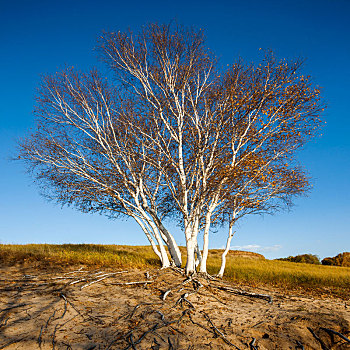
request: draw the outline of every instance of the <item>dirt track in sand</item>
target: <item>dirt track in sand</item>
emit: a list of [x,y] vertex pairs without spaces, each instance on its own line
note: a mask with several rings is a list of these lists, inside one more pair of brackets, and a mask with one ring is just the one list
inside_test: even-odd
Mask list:
[[[323,349],[350,349],[350,343],[335,334],[329,334],[322,327],[341,333],[345,337],[350,338],[350,305],[338,299],[320,300],[309,297],[285,296],[266,290],[249,290],[253,292],[272,295],[274,302],[268,303],[267,299],[234,294],[218,289],[224,282],[201,279],[189,281],[177,271],[171,269],[147,271],[130,271],[114,274],[113,270],[89,270],[83,267],[79,271],[56,269],[43,269],[23,267],[0,267],[0,349],[151,349],[155,350],[174,349]],[[136,284],[124,284],[130,282],[143,282]],[[164,293],[171,289],[164,300]],[[226,283],[226,287],[237,288]],[[251,345],[254,337],[255,343]]]

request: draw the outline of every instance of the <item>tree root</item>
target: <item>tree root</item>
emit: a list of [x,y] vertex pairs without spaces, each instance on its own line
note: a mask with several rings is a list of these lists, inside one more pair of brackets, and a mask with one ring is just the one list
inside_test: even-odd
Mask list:
[[304,347],[301,342],[297,341],[296,342],[297,346],[296,349],[305,350]]
[[[112,314],[113,321],[109,323],[99,319],[104,316],[94,315],[80,306],[81,311],[70,301],[68,291],[63,292],[64,288],[83,282],[86,282],[74,291],[81,290],[94,284],[128,271],[123,271],[108,273],[101,271],[89,272],[81,268],[52,278],[43,278],[44,281],[55,281],[48,283],[43,283],[34,276],[28,276],[21,280],[26,290],[37,290],[41,293],[53,293],[63,299],[64,304],[57,299],[59,308],[52,309],[50,315],[40,329],[39,335],[36,342],[41,349],[45,340],[51,342],[52,349],[65,346],[69,349],[74,348],[74,344],[60,342],[60,331],[65,324],[80,316],[85,321],[103,324],[109,327],[122,319],[125,320],[118,324],[118,331],[112,332],[108,345],[102,348],[109,349],[116,347],[123,350],[132,349],[140,350],[149,341],[148,348],[158,350],[162,348],[179,349],[178,340],[187,337],[187,341],[192,342],[185,330],[181,332],[181,328],[195,325],[210,333],[213,337],[221,339],[229,347],[239,350],[238,346],[231,342],[228,338],[233,333],[226,333],[224,329],[229,329],[217,326],[214,317],[207,311],[203,302],[203,297],[213,298],[230,309],[228,300],[224,299],[226,303],[216,296],[222,297],[225,292],[248,297],[262,299],[272,303],[272,296],[265,294],[253,293],[231,287],[214,278],[210,278],[206,274],[202,279],[200,274],[183,278],[184,274],[182,269],[173,267],[168,272],[152,273],[146,272],[139,276],[141,280],[121,282],[108,280],[108,285],[145,285],[159,282],[159,276],[163,276],[161,284],[167,280],[170,271],[174,286],[162,293],[157,302],[153,293],[163,290],[155,286],[149,289],[153,295],[149,302],[143,302],[135,306],[124,309],[118,317]],[[309,327],[307,328],[320,345],[323,350],[329,350],[326,340],[328,336],[319,331],[325,331],[331,338],[330,343],[335,343],[334,337],[338,337],[349,344],[350,340],[339,332],[323,327],[317,329],[317,334]],[[20,304],[10,304],[0,311],[3,317],[9,311],[23,307],[29,304],[22,303]],[[259,348],[256,338],[250,338],[245,344],[250,350],[255,350]],[[296,348],[303,350],[305,346],[299,341],[292,340]],[[188,297],[196,293],[200,303],[191,302]],[[57,287],[51,288],[36,289],[40,286],[52,285]],[[73,317],[69,318],[69,307],[74,308]],[[249,328],[253,328],[265,321],[261,321]],[[175,271],[182,276],[176,276],[171,270]],[[319,333],[324,337],[324,341],[320,338]],[[46,335],[48,328],[52,332]],[[17,312],[25,312],[23,308]],[[21,342],[22,338],[13,342]],[[187,349],[193,349],[192,344]],[[92,349],[99,345],[93,345]],[[61,289],[56,288],[63,285]],[[92,341],[92,336],[88,337]]]
[[339,337],[349,343],[350,343],[350,339],[349,339],[342,334],[338,332],[328,328],[321,327],[320,329],[325,331],[329,334],[331,335],[332,334],[339,336]]
[[321,338],[317,336],[315,332],[309,327],[307,327],[307,328],[316,340],[320,343],[322,350],[330,350],[321,339]]
[[187,293],[184,293],[176,302],[174,306],[171,308],[175,308],[179,303],[181,307],[183,306],[183,302],[186,302],[189,306],[190,304],[190,307],[194,309],[194,305],[187,299],[186,298],[191,294]]
[[222,338],[224,341],[224,342],[233,347],[237,350],[242,350],[228,340],[222,332],[217,329],[217,328],[212,322],[208,316],[207,322],[208,321],[212,328],[213,329],[210,329],[197,322],[195,322],[192,318],[190,314],[189,313],[189,317],[192,323],[213,334],[214,334],[214,336]]
[[256,340],[256,338],[252,338],[252,340],[249,344],[250,348],[250,350],[257,350],[259,349],[255,346]]

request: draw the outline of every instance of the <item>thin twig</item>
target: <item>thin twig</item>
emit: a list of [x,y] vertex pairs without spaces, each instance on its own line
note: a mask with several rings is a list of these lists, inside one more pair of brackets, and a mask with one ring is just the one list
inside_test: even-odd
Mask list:
[[61,293],[60,296],[71,305],[71,306],[85,321],[85,318],[80,312],[74,305],[73,303],[69,301],[63,293]]
[[42,338],[42,334],[44,327],[45,326],[41,326],[41,327],[38,339],[37,341],[39,348],[41,348]]
[[[199,323],[194,321],[191,316],[191,314],[189,314],[189,317],[192,323],[199,326],[200,327],[206,330],[211,333],[212,333],[216,336],[218,336],[222,338],[227,344],[233,347],[237,350],[242,350],[239,348],[228,340],[221,332],[217,330],[217,328],[213,325],[214,330],[212,330],[204,326]],[[217,333],[215,330],[215,329],[218,331]]]
[[297,340],[296,342],[297,344],[297,348],[300,348],[301,350],[305,350],[304,347],[301,342]]
[[27,305],[29,304],[24,303],[20,303],[22,304],[14,305],[10,306],[4,309],[0,310],[0,312],[4,312],[12,309],[22,307]]
[[152,280],[148,280],[150,281],[144,281],[128,282],[122,282],[114,283],[110,283],[110,285],[130,285],[145,284],[149,284],[155,282]]
[[210,318],[208,314],[207,314],[203,311],[200,312],[204,315],[204,316],[206,319],[210,324],[214,330],[214,334],[215,333],[221,337],[225,342],[231,346],[236,347],[234,348],[239,349],[238,347],[229,341],[226,337],[213,323]]
[[257,350],[258,349],[255,345],[256,341],[256,338],[252,338],[252,340],[249,344],[251,350]]

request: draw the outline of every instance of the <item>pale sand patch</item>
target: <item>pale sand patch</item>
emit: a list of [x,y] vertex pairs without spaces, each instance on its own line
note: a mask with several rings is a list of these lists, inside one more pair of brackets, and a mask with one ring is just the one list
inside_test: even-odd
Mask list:
[[[320,341],[329,349],[350,349],[350,344],[336,335],[330,336],[322,327],[334,330],[350,338],[350,305],[339,299],[319,299],[297,296],[285,296],[276,291],[250,289],[250,292],[269,294],[273,297],[272,305],[263,299],[231,294],[216,288],[221,282],[198,279],[202,285],[192,281],[182,285],[186,278],[172,269],[145,271],[131,271],[110,275],[105,274],[117,272],[113,270],[90,270],[84,267],[77,271],[77,266],[69,270],[15,266],[0,268],[0,349],[159,349],[234,349],[233,345],[240,349],[255,349],[250,345],[254,337],[256,349],[316,349],[322,349]],[[140,282],[144,283],[126,285],[119,283]],[[98,281],[81,289],[86,283]],[[164,292],[171,290],[163,301]],[[188,293],[182,303],[180,297]],[[312,335],[309,328],[315,333],[319,340]]]

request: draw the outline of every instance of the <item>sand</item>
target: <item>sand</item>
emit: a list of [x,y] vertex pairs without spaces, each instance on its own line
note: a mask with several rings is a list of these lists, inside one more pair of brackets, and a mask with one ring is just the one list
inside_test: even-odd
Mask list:
[[[172,269],[143,271],[129,270],[124,272],[110,269],[91,270],[85,267],[49,268],[30,266],[2,266],[0,272],[0,349],[154,349],[309,349],[350,349],[350,343],[337,334],[327,332],[324,328],[338,332],[345,337],[350,338],[350,303],[339,299],[318,299],[307,296],[283,295],[277,290],[243,288],[224,282],[199,278],[188,280],[178,271]],[[242,289],[252,293],[269,294],[274,302],[269,303],[268,298],[238,295]],[[223,287],[236,289],[230,292],[218,289]]]

